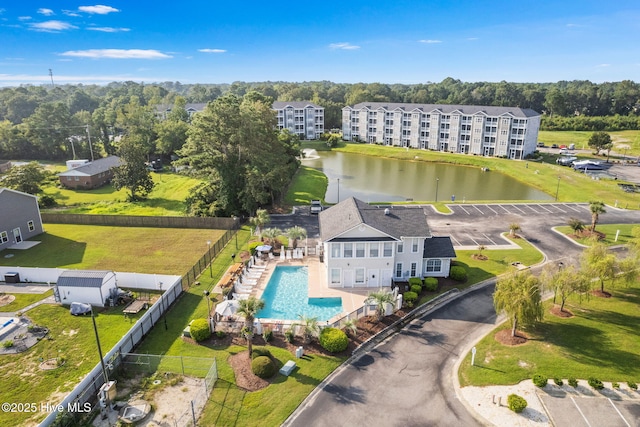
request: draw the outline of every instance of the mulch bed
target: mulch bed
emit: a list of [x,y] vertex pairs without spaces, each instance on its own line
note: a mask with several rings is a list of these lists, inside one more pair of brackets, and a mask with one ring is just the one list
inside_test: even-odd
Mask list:
[[488,259],[489,258],[485,255],[479,254],[475,254],[471,255],[471,257],[472,259],[479,260],[483,261]]
[[592,290],[590,294],[596,297],[607,298],[609,298],[613,295],[610,293],[605,291],[597,290]]
[[511,329],[504,329],[495,334],[495,339],[499,342],[504,345],[511,346],[515,346],[525,344],[528,340],[528,336],[524,332],[520,331],[516,331],[516,335],[514,336],[511,335]]
[[569,318],[574,316],[572,312],[565,308],[564,308],[561,312],[560,307],[561,306],[555,305],[550,309],[550,313],[558,317],[565,318]]

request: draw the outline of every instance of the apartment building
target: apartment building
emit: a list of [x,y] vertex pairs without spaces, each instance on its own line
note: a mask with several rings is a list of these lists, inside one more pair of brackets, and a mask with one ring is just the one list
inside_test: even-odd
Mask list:
[[343,140],[441,151],[488,156],[496,156],[514,159],[522,159],[535,151],[540,123],[540,114],[530,109],[511,107],[477,106],[371,102],[365,102],[342,108],[342,122]]
[[310,140],[319,139],[324,130],[324,107],[319,106],[308,101],[277,101],[273,103],[272,108],[276,111],[277,119],[277,128],[280,130],[285,128],[298,135],[301,140]]

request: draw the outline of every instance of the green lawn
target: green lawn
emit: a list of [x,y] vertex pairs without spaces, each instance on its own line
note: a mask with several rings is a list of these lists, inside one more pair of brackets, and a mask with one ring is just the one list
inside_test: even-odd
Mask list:
[[[600,232],[605,234],[605,238],[599,241],[608,246],[626,244],[633,239],[632,229],[639,226],[636,224],[598,224],[596,227],[596,231]],[[554,229],[566,235],[573,235],[573,230],[568,226],[561,226]],[[587,238],[579,238],[575,241],[584,245],[591,245],[591,240]],[[615,240],[618,229],[619,233],[617,241]],[[586,224],[586,228],[590,226],[590,224]]]
[[[589,131],[539,131],[538,140],[545,143],[549,148],[552,144],[563,145],[567,145],[574,143],[577,149],[589,149],[588,145],[588,141],[593,132]],[[620,154],[624,154],[624,147],[628,145],[627,155],[636,157],[640,155],[640,130],[626,130],[624,131],[617,131],[607,132],[611,135],[614,146],[613,150],[617,150]]]
[[73,190],[51,186],[44,188],[44,193],[53,196],[58,204],[57,211],[61,209],[67,213],[110,214],[142,215],[157,216],[183,216],[185,211],[184,201],[190,190],[200,182],[199,180],[179,174],[165,172],[151,174],[156,185],[145,201],[134,202],[126,202],[127,194],[126,190],[116,191],[110,184],[93,190]]
[[170,229],[74,225],[56,224],[45,224],[46,233],[37,236],[33,239],[43,242],[27,250],[3,250],[2,255],[13,254],[12,258],[0,257],[0,265],[19,265],[25,267],[55,267],[75,269],[92,269],[182,275],[207,251],[206,241],[215,242],[224,234],[224,230]]
[[27,294],[19,293],[11,294],[15,296],[15,300],[9,304],[0,307],[0,312],[17,312],[28,306],[49,296],[53,294],[53,290],[49,290],[44,293],[40,294]]
[[629,380],[640,383],[640,331],[636,326],[640,321],[640,284],[627,288],[608,288],[613,295],[610,299],[592,297],[581,302],[575,296],[566,306],[575,316],[571,318],[559,318],[549,313],[551,301],[546,302],[544,320],[538,327],[529,331],[531,338],[526,344],[513,347],[502,345],[493,336],[500,330],[511,327],[505,323],[481,340],[476,346],[475,367],[470,365],[471,354],[467,354],[461,365],[459,376],[461,386],[471,385],[514,384],[540,373],[548,377],[587,379],[594,376],[603,381],[625,382]]
[[324,202],[324,197],[328,184],[328,179],[323,173],[313,168],[301,165],[295,175],[285,196],[285,203],[289,205],[309,205],[312,200],[317,199]]

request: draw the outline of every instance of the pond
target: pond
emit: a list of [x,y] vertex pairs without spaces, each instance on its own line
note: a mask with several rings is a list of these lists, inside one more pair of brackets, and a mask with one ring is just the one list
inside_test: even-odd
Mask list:
[[553,197],[503,174],[490,171],[483,171],[477,167],[382,158],[357,154],[331,151],[325,152],[313,153],[315,158],[302,160],[304,165],[320,170],[329,178],[329,184],[324,200],[329,203],[334,203],[352,196],[367,202],[386,202],[411,200],[420,201],[448,201],[454,199],[458,201],[475,200],[552,200]]

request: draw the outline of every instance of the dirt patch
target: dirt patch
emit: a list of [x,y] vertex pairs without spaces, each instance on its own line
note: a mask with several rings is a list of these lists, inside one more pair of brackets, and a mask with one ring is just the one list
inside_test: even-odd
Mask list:
[[488,257],[486,255],[478,254],[475,254],[471,255],[471,258],[476,260],[485,261],[483,260],[488,260]]
[[235,374],[237,386],[248,391],[256,391],[267,387],[270,383],[269,381],[261,378],[253,374],[251,367],[251,360],[248,351],[244,351],[230,357],[228,360]]
[[606,291],[598,290],[592,290],[590,294],[596,297],[606,298],[610,298],[612,295],[612,294]]
[[528,336],[524,332],[520,331],[516,331],[516,335],[514,336],[511,335],[511,329],[504,329],[495,334],[495,339],[499,342],[504,345],[511,346],[515,346],[525,344],[528,340]]
[[15,296],[13,295],[4,295],[0,296],[0,307],[5,306],[11,303],[15,300]]
[[581,231],[574,234],[569,234],[568,236],[576,240],[583,239],[588,239],[593,238],[591,239],[601,240],[605,238],[607,234],[597,231],[593,231],[586,229]]
[[550,309],[550,313],[558,317],[565,318],[569,318],[574,316],[572,312],[569,310],[565,308],[561,311],[559,306],[555,305]]
[[63,335],[71,337],[75,335],[80,331],[78,330],[73,330],[74,329],[67,331],[68,330],[63,330],[62,333]]

